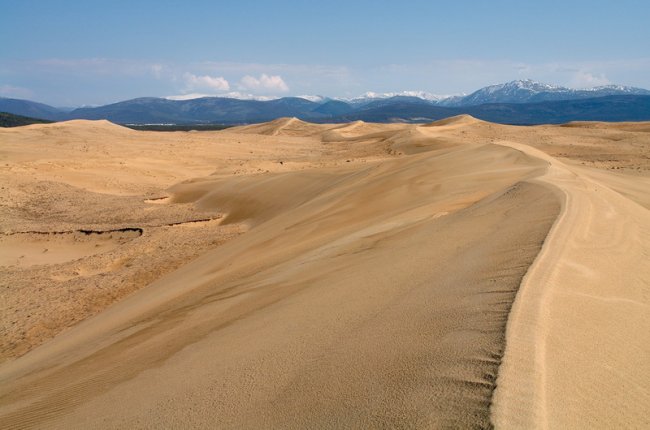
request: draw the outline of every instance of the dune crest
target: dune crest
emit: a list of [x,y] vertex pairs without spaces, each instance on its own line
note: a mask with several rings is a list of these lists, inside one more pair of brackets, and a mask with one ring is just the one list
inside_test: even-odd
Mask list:
[[468,114],[461,114],[455,116],[432,122],[427,124],[423,124],[422,127],[430,127],[453,126],[463,126],[476,124],[484,122]]
[[[502,428],[531,428],[612,427],[641,428],[648,424],[648,416],[643,412],[649,404],[650,381],[646,378],[637,379],[638,371],[647,375],[650,368],[647,363],[639,368],[639,352],[648,350],[650,331],[648,291],[650,264],[650,214],[648,210],[607,187],[533,148],[513,142],[498,142],[548,161],[550,166],[548,172],[537,179],[559,188],[563,195],[562,211],[546,242],[544,248],[525,278],[509,319],[506,352],[499,373],[493,410],[495,424]],[[632,409],[629,413],[620,414],[626,408]]]
[[286,136],[306,136],[316,134],[323,130],[332,127],[327,125],[319,125],[306,122],[294,117],[283,117],[266,123],[235,127],[228,131],[236,133],[255,134],[273,136],[283,135]]

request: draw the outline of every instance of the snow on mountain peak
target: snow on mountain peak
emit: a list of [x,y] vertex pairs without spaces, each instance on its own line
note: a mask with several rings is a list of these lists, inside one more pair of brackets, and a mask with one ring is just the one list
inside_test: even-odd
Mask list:
[[229,93],[213,94],[194,93],[177,95],[163,97],[169,100],[189,100],[208,97],[228,98],[244,100],[249,100],[266,101],[275,100],[281,97],[275,96],[263,96],[244,93],[238,92],[227,92]]
[[[406,97],[417,98],[441,106],[463,106],[478,105],[488,103],[525,103],[558,100],[562,100],[625,94],[650,95],[650,91],[639,88],[619,85],[607,85],[581,89],[576,89],[540,82],[530,79],[522,79],[484,87],[468,95],[440,95],[422,91],[411,90],[395,92],[379,92],[369,91],[357,97],[351,98],[330,98],[318,95],[302,95],[297,97],[317,103],[323,103],[329,100],[337,100],[349,103],[353,105],[363,105],[369,102],[396,97]],[[186,100],[203,97],[222,97],[249,100],[267,101],[280,98],[276,96],[263,96],[234,92],[215,95],[201,94],[187,94],[165,97],[172,100]]]
[[413,97],[434,102],[440,101],[448,98],[451,96],[433,94],[428,92],[422,91],[406,90],[408,91],[378,93],[378,92],[369,91],[357,97],[351,98],[341,98],[342,101],[359,102],[396,97]]
[[310,101],[318,103],[322,102],[326,100],[326,97],[319,95],[298,95],[300,96],[296,96],[296,97],[304,99]]
[[483,91],[489,94],[501,91],[513,91],[520,90],[532,92],[555,91],[559,91],[568,90],[568,88],[550,84],[543,83],[529,79],[525,79],[523,80],[516,80],[501,84],[493,85],[485,87],[477,91]]

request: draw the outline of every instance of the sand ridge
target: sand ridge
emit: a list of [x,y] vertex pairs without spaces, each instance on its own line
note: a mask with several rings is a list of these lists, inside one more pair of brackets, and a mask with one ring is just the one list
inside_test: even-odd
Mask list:
[[[650,323],[648,319],[650,274],[650,214],[648,210],[604,185],[556,160],[529,147],[511,142],[499,142],[549,161],[549,172],[537,179],[554,185],[563,192],[563,209],[539,257],[526,276],[509,321],[506,353],[500,370],[493,411],[496,424],[501,428],[616,427],[642,428],[650,424],[650,418],[644,413],[620,414],[621,409],[646,410],[650,402],[650,384],[647,377],[650,366],[646,360],[650,338]],[[517,383],[526,377],[527,384]]]
[[[62,314],[77,314],[69,329],[57,324],[34,344],[23,343],[31,352],[0,365],[0,421],[6,427],[213,427],[224,428],[385,427],[554,427],[603,426],[608,422],[643,427],[648,403],[647,366],[638,358],[648,355],[647,331],[648,281],[647,195],[637,180],[648,180],[650,138],[636,127],[507,127],[463,116],[423,126],[399,124],[314,125],[293,118],[217,132],[189,133],[134,132],[105,122],[75,122],[0,132],[6,179],[3,232],[141,227],[144,234],[114,248],[58,264],[2,268],[15,279],[41,279],[22,286],[19,294],[31,298],[32,309],[49,309],[29,285],[56,297]],[[615,402],[601,395],[603,382],[619,396]],[[99,301],[90,281],[114,297]],[[62,285],[76,286],[66,302],[60,295]],[[92,312],[81,313],[72,303],[93,303]],[[584,353],[596,359],[585,366]],[[25,314],[13,324],[26,325]]]

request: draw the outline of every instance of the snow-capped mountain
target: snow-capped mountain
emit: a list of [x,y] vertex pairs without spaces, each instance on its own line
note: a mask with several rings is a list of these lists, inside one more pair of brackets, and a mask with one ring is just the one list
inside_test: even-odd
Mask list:
[[[349,98],[338,97],[334,98],[318,95],[302,95],[296,97],[316,103],[325,103],[331,100],[344,102],[354,107],[360,107],[374,102],[387,101],[405,101],[418,99],[434,105],[449,107],[457,107],[472,106],[490,103],[527,103],[547,101],[572,100],[614,95],[650,95],[650,91],[639,88],[617,85],[609,85],[583,89],[575,89],[549,84],[542,83],[527,79],[484,87],[468,95],[440,95],[423,91],[377,92],[369,91],[357,97]],[[169,100],[189,100],[208,97],[213,97],[243,100],[269,101],[279,99],[279,96],[264,96],[235,92],[231,92],[216,95],[202,94],[195,93],[164,97]]]
[[641,95],[650,95],[650,91],[645,89],[634,87],[618,85],[607,85],[603,86],[598,86],[596,87],[583,89],[578,91],[593,92],[606,93],[606,95],[622,95],[626,94]]
[[329,98],[321,96],[271,97],[238,93],[227,93],[214,96],[195,94],[163,98],[147,97],[128,100],[102,106],[78,108],[66,111],[31,101],[0,98],[0,111],[35,118],[51,120],[86,119],[104,119],[123,124],[236,124],[268,121],[285,116],[294,116],[304,120],[322,122],[344,122],[356,120],[384,122],[398,121],[417,122],[430,121],[464,113],[486,120],[514,124],[556,123],[577,120],[612,121],[650,121],[650,91],[638,88],[614,85],[603,86],[587,89],[574,89],[527,80],[521,80],[486,87],[466,96],[444,97],[421,91],[409,91],[386,93],[370,92],[351,100]]
[[638,88],[615,85],[610,85],[584,89],[575,89],[554,85],[542,83],[528,79],[526,80],[517,80],[502,84],[488,86],[480,89],[462,98],[442,100],[439,104],[443,106],[471,106],[489,103],[529,103],[547,101],[570,100],[616,95],[650,95],[650,91]]
[[369,91],[357,97],[351,98],[338,98],[338,100],[344,101],[353,105],[360,105],[379,100],[400,97],[408,97],[417,98],[435,103],[445,100],[451,97],[447,95],[438,95],[423,91],[413,91],[387,92],[381,93]]
[[529,103],[547,101],[572,100],[606,96],[615,95],[650,95],[650,91],[644,89],[619,85],[610,85],[581,89],[575,89],[551,84],[547,84],[528,79],[524,80],[517,80],[501,84],[493,85],[482,88],[468,95],[438,95],[423,91],[380,92],[367,92],[358,97],[350,98],[336,98],[353,106],[362,106],[372,102],[383,100],[406,98],[417,98],[438,106],[455,107],[474,106],[489,103]]

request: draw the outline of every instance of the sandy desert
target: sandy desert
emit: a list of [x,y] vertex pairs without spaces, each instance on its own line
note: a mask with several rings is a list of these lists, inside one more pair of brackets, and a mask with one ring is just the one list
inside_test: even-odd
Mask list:
[[505,126],[460,116],[428,124],[311,124],[293,118],[211,132],[149,132],[132,130],[104,121],[74,121],[0,129],[0,428],[168,428],[501,428],[505,429],[650,428],[650,123],[573,123],[557,126]]

